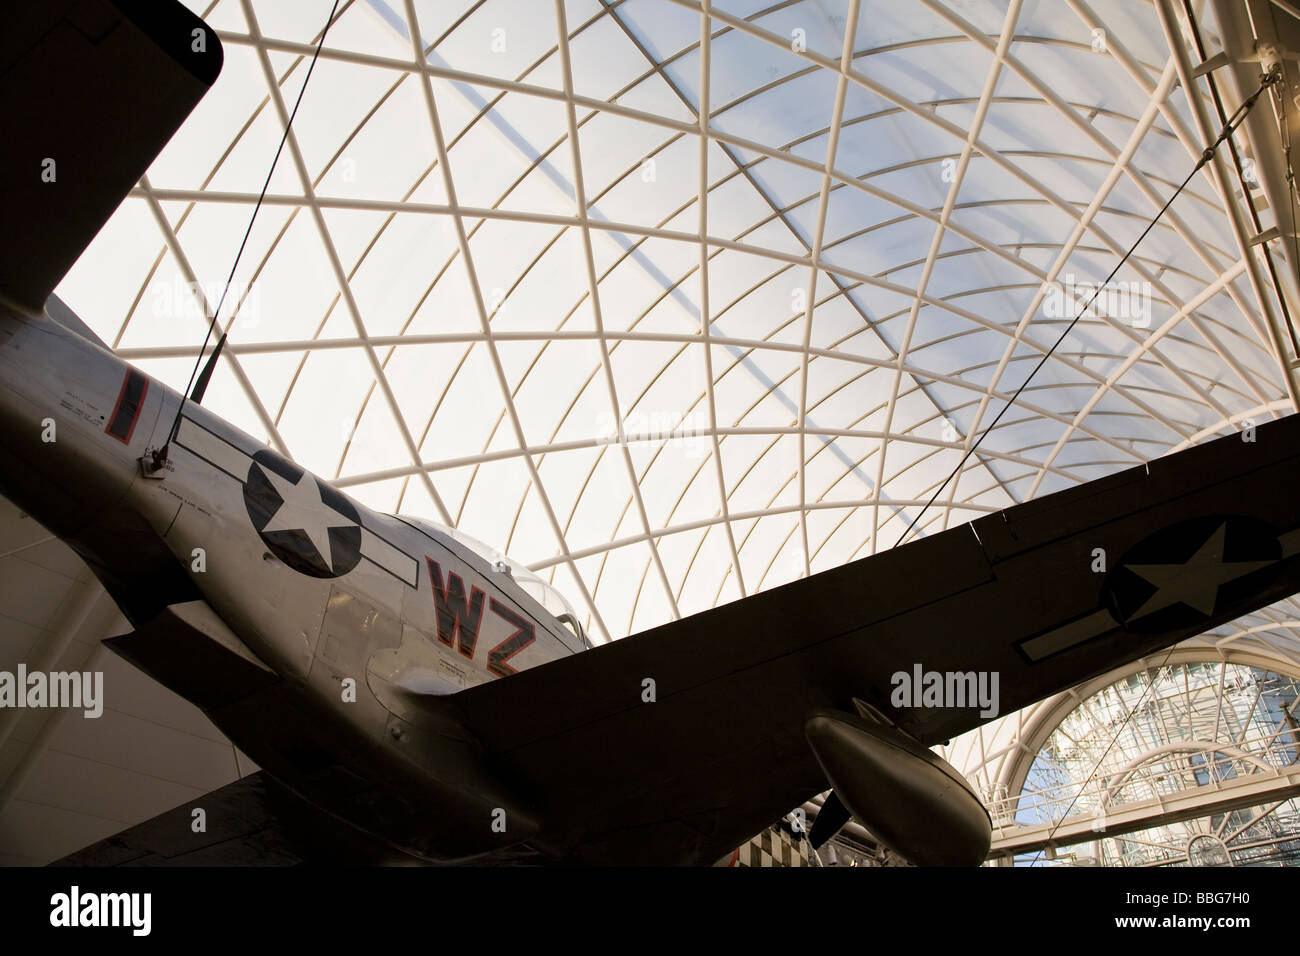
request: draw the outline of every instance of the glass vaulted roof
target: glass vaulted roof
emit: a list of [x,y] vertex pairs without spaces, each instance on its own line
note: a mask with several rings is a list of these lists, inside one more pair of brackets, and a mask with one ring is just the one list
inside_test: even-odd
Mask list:
[[[1182,820],[1166,821],[1135,834],[1108,835],[1106,817],[1125,805],[1161,801],[1227,781],[1266,780],[1291,771],[1298,763],[1296,709],[1300,701],[1300,680],[1260,668],[1217,661],[1158,668],[1133,674],[1083,701],[1053,732],[1029,768],[1022,793],[1010,808],[1020,824],[1090,816],[1096,823],[1097,840],[1055,862],[1057,866],[1089,855],[1093,863],[1133,866],[1190,865],[1295,865],[1300,859],[1300,802],[1286,790],[1260,798],[1258,805],[1231,807]],[[1019,863],[1042,863],[1042,854],[1024,854]]]
[[[370,505],[455,526],[529,566],[569,597],[595,641],[619,637],[891,546],[1073,316],[1074,295],[1105,276],[1194,164],[1203,146],[1155,8],[1132,0],[922,0],[915,2],[689,0],[341,0],[219,318],[231,338],[204,404]],[[1213,179],[1199,174],[1064,343],[917,525],[923,535],[1291,410],[1284,377]],[[188,0],[221,36],[226,58],[221,77],[60,286],[59,293],[121,356],[182,389],[330,12],[330,0]],[[1201,27],[1215,51],[1215,26],[1207,10]]]

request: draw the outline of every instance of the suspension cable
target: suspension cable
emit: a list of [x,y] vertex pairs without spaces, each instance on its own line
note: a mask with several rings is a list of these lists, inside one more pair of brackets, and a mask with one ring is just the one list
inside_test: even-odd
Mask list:
[[[1290,131],[1290,113],[1288,102],[1287,90],[1275,91],[1276,100],[1281,106],[1281,116],[1278,117],[1286,169],[1291,220],[1291,239],[1294,265],[1297,273],[1295,277],[1297,288],[1300,288],[1300,230],[1297,226],[1300,219],[1297,215],[1297,210],[1300,206],[1300,198],[1297,194],[1296,176],[1292,156],[1292,147]],[[1297,342],[1294,324],[1288,321],[1288,329],[1296,355],[1300,357],[1300,342]],[[1277,27],[1275,12],[1270,7],[1270,15],[1276,35]],[[1282,226],[1281,218],[1275,215],[1279,231]],[[1284,301],[1280,286],[1277,290],[1278,297]],[[1281,236],[1281,240],[1285,243],[1286,236]],[[1266,255],[1267,259],[1271,262],[1271,257]],[[1285,83],[1278,86],[1285,87]]]
[[[1294,326],[1275,263],[1265,247],[1263,256],[1294,352],[1300,353],[1300,344],[1297,340]],[[1235,140],[1230,139],[1228,143],[1231,153],[1233,164],[1255,235],[1259,236],[1264,230],[1254,203],[1250,200],[1250,192],[1246,182],[1242,164]],[[1189,0],[1183,0],[1184,11],[1199,60],[1204,64],[1206,60],[1206,52],[1196,20]],[[1223,104],[1213,72],[1206,72],[1206,79],[1220,123],[1226,122]],[[1291,179],[1289,155],[1289,132],[1283,123],[1284,151],[1288,164],[1288,179]],[[1280,232],[1282,225],[1281,218],[1275,216]],[[1285,97],[1283,96],[1283,108],[1285,111]]]
[[236,316],[231,316],[206,364],[199,373],[208,343],[216,326],[221,309],[234,277],[290,131],[330,27],[334,22],[339,0],[335,0],[310,61],[306,75],[284,129],[283,134],[253,210],[250,219],[215,308],[188,383],[184,391],[166,440],[161,447],[152,453],[155,465],[160,465],[167,460],[170,443],[176,438],[187,398],[195,404],[201,404],[218,359],[227,341],[229,328]]
[[1075,316],[1045,353],[990,424],[983,430],[952,471],[939,486],[896,541],[894,548],[901,544],[949,483],[957,476],[967,461],[1015,402],[1030,382],[1081,319],[1101,292],[1111,281],[1193,178],[1213,157],[1218,147],[1232,135],[1264,91],[1279,81],[1281,74],[1278,68],[1263,77],[1259,88],[1243,102],[1225,123],[1215,140],[1204,149],[1197,163],[1121,258],[1104,281],[1099,284]]
[[[1064,812],[1048,833],[1047,846],[1051,846],[1051,841],[1057,831],[1065,821],[1089,783],[1093,780],[1103,763],[1154,686],[1156,680],[1149,677],[1147,684],[1139,698],[1128,710],[1123,721],[1085,779],[1081,782],[1077,791]],[[1166,667],[1176,645],[1170,645],[1161,663],[1155,669],[1156,679]],[[1045,848],[1040,850],[1030,862],[1030,866],[1035,865],[1045,852]]]

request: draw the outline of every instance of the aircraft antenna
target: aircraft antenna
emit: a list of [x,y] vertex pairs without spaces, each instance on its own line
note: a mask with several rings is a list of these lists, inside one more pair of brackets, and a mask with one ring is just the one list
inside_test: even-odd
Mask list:
[[329,29],[333,23],[338,9],[338,0],[335,0],[310,61],[307,73],[285,126],[282,137],[271,164],[230,271],[210,320],[199,354],[164,444],[152,454],[155,464],[160,465],[167,460],[170,442],[176,438],[186,400],[201,404],[218,359],[227,340],[229,325],[222,332],[213,351],[200,372],[204,352],[213,332],[226,297],[277,165]]

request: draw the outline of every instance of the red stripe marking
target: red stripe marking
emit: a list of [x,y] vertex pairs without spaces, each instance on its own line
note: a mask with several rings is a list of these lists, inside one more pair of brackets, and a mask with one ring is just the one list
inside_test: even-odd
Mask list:
[[[123,382],[113,410],[110,415],[105,429],[105,433],[128,446],[148,394],[149,378],[133,369],[128,368],[125,374]],[[111,430],[127,394],[133,373],[139,375],[143,380],[142,390],[126,432],[125,438],[116,434]]]

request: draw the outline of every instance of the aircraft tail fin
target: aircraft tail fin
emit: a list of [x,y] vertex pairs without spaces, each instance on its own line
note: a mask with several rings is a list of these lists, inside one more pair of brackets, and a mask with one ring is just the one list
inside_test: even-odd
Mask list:
[[108,345],[65,303],[57,295],[51,294],[45,304],[45,314],[51,319],[68,330],[85,339],[107,349]]
[[217,77],[224,59],[220,40],[205,23],[174,0],[53,0],[44,3],[4,2],[4,30],[0,32],[0,115],[5,116],[6,142],[0,153],[0,207],[6,210],[7,226],[0,238],[0,299],[28,314],[38,314],[54,288]]

